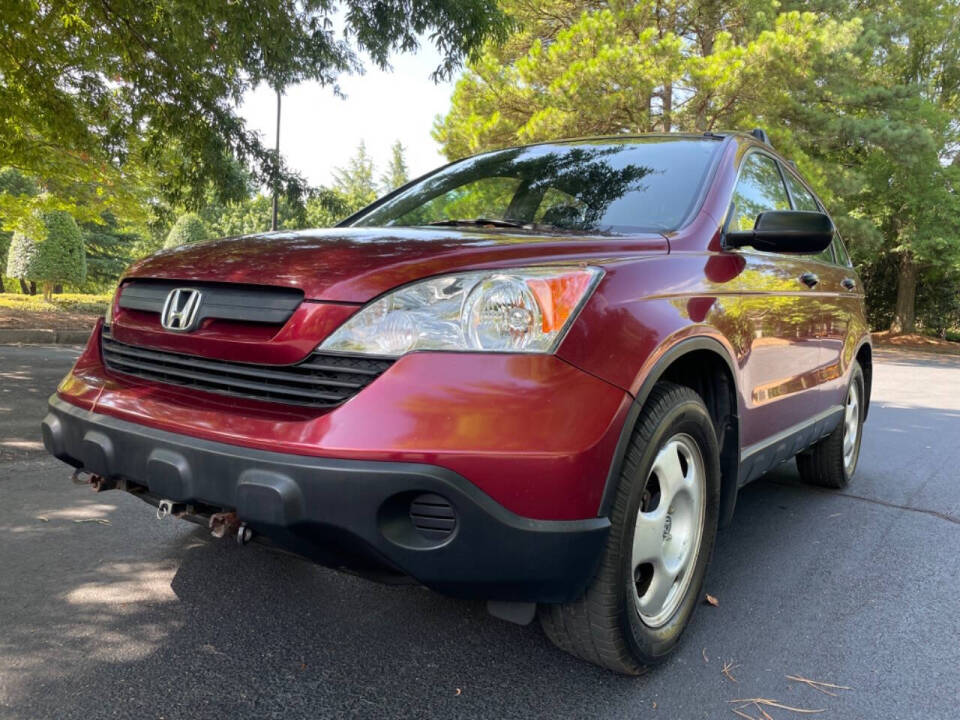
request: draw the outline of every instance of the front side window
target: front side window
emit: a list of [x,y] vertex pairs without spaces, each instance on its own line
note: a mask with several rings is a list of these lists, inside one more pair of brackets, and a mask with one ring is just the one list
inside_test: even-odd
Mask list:
[[730,229],[734,231],[748,231],[753,229],[758,215],[764,212],[776,210],[791,210],[790,202],[777,165],[775,160],[767,155],[755,152],[745,159],[733,197],[733,215],[730,222]]
[[[821,208],[812,194],[792,173],[784,169],[784,175],[788,186],[795,210],[810,211],[820,212]],[[812,256],[823,262],[831,263],[835,262],[834,252],[832,246],[828,246],[825,250]]]
[[516,226],[529,231],[567,231],[581,233],[622,233],[677,230],[695,208],[720,145],[713,139],[659,137],[531,146],[493,152],[460,161],[431,175],[362,214],[350,224],[360,226],[419,226],[490,220],[509,227]]
[[785,171],[784,174],[794,202],[794,209],[806,211],[820,211],[820,208],[812,194],[799,180],[788,171]]
[[834,238],[832,245],[836,254],[837,263],[844,266],[850,266],[850,258],[842,241],[838,233]]

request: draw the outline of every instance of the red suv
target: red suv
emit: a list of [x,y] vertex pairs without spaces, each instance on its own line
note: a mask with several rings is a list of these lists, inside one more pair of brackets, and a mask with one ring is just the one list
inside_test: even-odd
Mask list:
[[458,161],[398,189],[333,229],[242,236],[171,249],[138,262],[125,274],[109,311],[54,397],[42,426],[46,448],[99,490],[121,488],[176,516],[209,523],[218,536],[263,537],[323,564],[382,578],[409,578],[449,595],[486,599],[492,614],[523,623],[538,615],[547,634],[563,650],[617,671],[635,674],[673,649],[699,601],[717,530],[732,516],[739,487],[793,456],[807,482],[842,488],[854,473],[870,395],[871,349],[859,280],[829,217],[806,183],[757,130],[753,133],[592,138],[501,150]]

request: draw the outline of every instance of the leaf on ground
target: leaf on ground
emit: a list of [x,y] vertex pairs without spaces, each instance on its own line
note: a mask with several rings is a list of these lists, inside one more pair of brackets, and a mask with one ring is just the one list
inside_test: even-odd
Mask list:
[[706,603],[716,608],[720,603],[716,597],[706,593],[705,599]]
[[37,516],[37,518],[36,519],[42,522],[49,522],[49,518],[48,518],[44,516]]

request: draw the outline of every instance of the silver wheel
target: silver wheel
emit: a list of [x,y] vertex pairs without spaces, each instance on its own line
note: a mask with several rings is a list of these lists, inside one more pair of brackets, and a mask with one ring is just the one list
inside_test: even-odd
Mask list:
[[848,476],[852,474],[856,463],[857,447],[860,429],[860,394],[857,382],[850,382],[845,409],[843,443],[843,456],[844,468]]
[[706,482],[705,467],[701,451],[691,436],[682,433],[672,436],[657,454],[646,483],[646,488],[636,520],[631,557],[635,607],[643,623],[649,627],[660,627],[670,619],[681,603],[690,584],[697,561],[704,527]]

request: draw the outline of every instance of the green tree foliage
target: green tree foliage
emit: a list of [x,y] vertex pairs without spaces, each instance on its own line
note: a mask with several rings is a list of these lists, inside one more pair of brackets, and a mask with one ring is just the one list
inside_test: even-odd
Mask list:
[[[885,0],[867,5],[846,0],[812,2],[761,0],[655,0],[602,3],[579,0],[506,0],[503,6],[518,28],[502,46],[489,43],[457,84],[449,113],[435,124],[434,135],[451,158],[499,147],[559,137],[658,131],[767,128],[775,146],[796,161],[835,215],[858,264],[867,278],[889,277],[889,271],[873,272],[874,266],[895,267],[896,296],[867,288],[884,305],[875,308],[874,322],[887,317],[895,330],[911,331],[916,297],[932,297],[943,267],[960,271],[960,120],[960,4],[955,0]],[[924,313],[940,312],[945,303],[923,300]]]
[[332,189],[342,197],[345,204],[350,213],[354,212],[373,202],[378,196],[376,183],[374,179],[375,171],[373,160],[368,154],[365,143],[361,141],[357,148],[355,155],[349,160],[346,166],[335,169]]
[[185,244],[203,241],[208,237],[206,228],[200,217],[194,213],[185,213],[177,219],[167,236],[163,245],[164,249],[174,248]]
[[96,292],[103,292],[111,290],[119,277],[125,269],[134,259],[135,250],[143,240],[142,234],[132,229],[124,228],[116,217],[109,213],[104,213],[100,223],[86,222],[81,225],[87,257],[87,282],[90,289]]
[[7,274],[12,277],[41,283],[45,297],[49,298],[56,285],[67,284],[75,286],[83,285],[86,278],[86,259],[83,236],[73,217],[62,211],[51,211],[31,217],[13,237],[7,265]]
[[[77,0],[67,3],[11,0],[0,5],[0,166],[12,166],[43,180],[46,201],[90,205],[95,217],[102,209],[94,201],[107,198],[142,201],[144,180],[150,175],[173,203],[199,207],[209,184],[222,185],[233,157],[250,167],[258,184],[271,187],[281,180],[289,194],[302,194],[303,184],[243,122],[235,110],[245,90],[264,82],[277,89],[310,79],[336,90],[339,74],[360,69],[360,53],[385,68],[392,53],[416,50],[419,36],[428,35],[442,54],[436,76],[446,77],[489,36],[503,31],[504,19],[493,0],[437,0],[427,3],[404,0],[238,0],[234,2],[196,2],[192,0]],[[335,18],[344,32],[334,31]]]
[[306,220],[305,227],[315,228],[320,227],[331,227],[347,217],[355,211],[348,204],[345,198],[336,190],[325,188],[319,188],[306,203]]
[[407,183],[409,179],[409,173],[405,157],[405,149],[400,140],[397,140],[391,147],[391,156],[386,170],[381,176],[380,181],[381,191],[385,194]]

